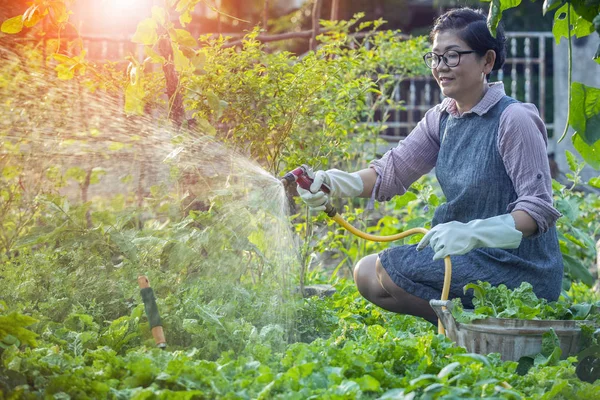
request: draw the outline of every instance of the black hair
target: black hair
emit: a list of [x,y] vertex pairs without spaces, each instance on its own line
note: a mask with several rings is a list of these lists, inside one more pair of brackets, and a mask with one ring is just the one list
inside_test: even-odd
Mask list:
[[488,50],[494,50],[496,54],[495,63],[492,70],[499,70],[504,64],[506,57],[506,40],[503,26],[499,22],[496,32],[496,38],[492,36],[487,26],[487,18],[485,12],[480,9],[465,8],[451,10],[438,17],[430,33],[430,38],[432,42],[436,34],[445,31],[454,30],[461,39],[481,56],[484,56]]

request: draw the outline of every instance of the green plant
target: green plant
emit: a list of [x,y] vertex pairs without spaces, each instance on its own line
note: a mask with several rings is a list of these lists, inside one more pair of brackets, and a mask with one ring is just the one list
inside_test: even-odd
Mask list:
[[[571,139],[575,148],[587,163],[596,169],[600,169],[600,131],[599,127],[600,115],[599,101],[600,97],[600,89],[588,86],[578,82],[572,82],[572,68],[571,39],[573,35],[580,38],[596,33],[600,34],[600,0],[587,0],[550,0],[544,2],[542,13],[545,14],[556,9],[554,16],[553,33],[558,44],[563,36],[568,39],[568,101],[567,121],[564,131],[559,139],[559,143],[567,135],[569,124],[575,131]],[[502,17],[503,11],[520,5],[521,0],[490,0],[488,23],[491,32],[495,35],[496,29]],[[600,65],[600,46],[592,57]]]
[[[600,232],[600,228],[596,223],[596,217],[593,211],[600,203],[600,198],[593,193],[585,194],[580,191],[574,191],[579,186],[586,186],[581,181],[580,174],[586,162],[581,162],[571,153],[567,151],[567,159],[571,172],[567,174],[567,178],[573,182],[572,186],[568,188],[556,181],[552,183],[556,207],[563,216],[557,222],[557,229],[559,241],[565,267],[565,275],[563,279],[563,288],[568,289],[573,281],[581,281],[591,288],[597,278],[590,272],[596,260],[596,241]],[[590,186],[594,184],[593,179],[588,182]]]
[[600,320],[600,302],[591,303],[579,303],[573,304],[564,299],[554,302],[548,302],[547,300],[538,298],[533,291],[531,284],[524,282],[517,288],[511,290],[504,285],[492,286],[487,282],[470,283],[464,287],[464,291],[473,290],[474,296],[473,302],[474,310],[464,310],[460,298],[453,299],[454,306],[451,312],[458,322],[468,322],[478,319],[484,319],[489,317],[500,318],[533,319],[566,320],[589,320],[598,324]]

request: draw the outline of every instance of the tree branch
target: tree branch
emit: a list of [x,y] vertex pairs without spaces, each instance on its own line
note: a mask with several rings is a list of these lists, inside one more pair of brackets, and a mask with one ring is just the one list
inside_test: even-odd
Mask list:
[[[293,32],[279,34],[269,35],[258,35],[255,39],[263,43],[279,41],[293,39],[302,39],[311,38],[313,34],[312,29],[307,31]],[[224,44],[224,48],[230,47],[234,47],[242,44],[244,40],[240,39],[235,41]]]
[[320,23],[319,25],[321,6],[322,0],[315,0],[312,13],[312,34],[311,39],[309,44],[309,48],[313,51],[316,47],[316,38],[319,33]]

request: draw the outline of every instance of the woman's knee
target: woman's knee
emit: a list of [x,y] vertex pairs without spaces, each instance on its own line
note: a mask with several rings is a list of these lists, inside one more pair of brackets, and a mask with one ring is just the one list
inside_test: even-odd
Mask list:
[[380,285],[377,277],[376,268],[376,263],[378,259],[378,254],[374,254],[362,258],[356,265],[354,269],[354,279],[360,294],[370,300],[375,296],[382,294],[383,290]]

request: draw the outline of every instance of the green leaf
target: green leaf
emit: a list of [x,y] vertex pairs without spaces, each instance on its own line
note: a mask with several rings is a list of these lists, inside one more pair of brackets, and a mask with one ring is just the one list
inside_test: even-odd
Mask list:
[[125,94],[125,102],[124,109],[127,114],[134,115],[143,115],[145,103],[144,98],[145,92],[143,83],[141,79],[135,84],[129,83],[126,89]]
[[37,334],[25,328],[37,322],[37,320],[31,317],[24,315],[15,312],[5,316],[0,314],[0,339],[4,339],[6,336],[11,335],[20,341],[21,343],[32,346],[36,346],[36,340]]
[[521,3],[521,0],[492,0],[489,10],[487,21],[488,28],[494,37],[496,36],[496,30],[499,23],[502,17],[502,14],[505,10],[516,7]]
[[153,46],[158,40],[157,27],[156,21],[150,18],[147,18],[139,23],[135,33],[131,40],[136,43]]
[[575,199],[570,199],[564,198],[566,199],[558,199],[556,202],[556,207],[563,215],[566,218],[571,222],[573,222],[578,219],[579,213],[579,206]]
[[173,46],[174,63],[176,71],[179,72],[193,71],[195,69],[192,65],[190,60],[186,57],[178,46]]
[[588,35],[594,31],[594,27],[591,21],[589,21],[577,14],[576,10],[568,2],[556,11],[554,18],[554,22],[552,30],[555,38],[556,44],[559,44],[562,37],[568,38],[569,34],[569,23],[567,20],[567,12],[569,6],[570,8],[570,15],[571,35],[580,38]]
[[564,0],[545,0],[543,4],[543,14],[544,16],[547,12],[557,8],[562,4]]
[[534,366],[534,358],[530,356],[522,356],[518,361],[518,365],[516,369],[517,374],[522,376],[526,375],[529,370]]
[[438,196],[433,193],[429,196],[428,200],[428,204],[429,204],[435,207],[439,206],[440,202]]
[[197,41],[196,40],[191,34],[191,33],[186,30],[182,29],[174,29],[175,37],[171,39],[173,40],[179,44],[184,46],[193,47],[197,47],[198,45]]
[[573,82],[571,88],[571,95],[569,123],[573,128],[589,146],[593,146],[596,142],[600,140],[600,89],[587,86],[578,82]]
[[113,243],[117,246],[124,256],[132,262],[132,263],[137,265],[139,261],[137,247],[124,235],[120,232],[115,230],[110,230],[110,238]]
[[576,171],[578,168],[577,169],[578,164],[577,160],[573,153],[572,153],[568,150],[566,150],[565,153],[568,165],[570,170],[572,171]]
[[167,21],[167,14],[164,8],[156,6],[153,6],[151,10],[152,18],[155,21],[160,25],[164,26],[166,21]]
[[36,25],[44,16],[48,14],[47,9],[44,9],[44,13],[40,12],[40,5],[34,5],[30,6],[23,15],[23,23],[25,27],[32,27]]
[[577,304],[572,305],[570,309],[573,315],[573,318],[577,320],[584,320],[589,315],[591,310],[592,310],[593,305],[589,303],[581,303]]
[[150,47],[145,47],[144,50],[146,54],[150,59],[153,63],[160,64],[165,64],[166,62],[165,58],[157,53]]
[[62,24],[68,21],[70,13],[64,1],[51,1],[50,4],[55,20],[58,24]]
[[451,359],[466,364],[469,362],[474,362],[472,361],[478,362],[482,364],[486,367],[491,367],[491,364],[489,360],[486,356],[480,354],[472,353],[465,353],[463,354],[456,354],[451,357]]
[[486,290],[481,286],[475,283],[471,283],[464,286],[464,293],[466,294],[469,289],[473,289],[475,298],[479,299],[479,300],[483,301],[485,296]]
[[76,73],[81,76],[85,74],[86,65],[83,61],[85,54],[83,50],[79,56],[69,57],[62,54],[55,53],[51,55],[58,63],[55,68],[57,73],[57,77],[62,80],[68,80],[73,79]]
[[379,381],[370,375],[367,374],[355,380],[358,384],[363,392],[377,392],[381,390],[381,385]]
[[600,140],[591,146],[586,143],[577,132],[572,136],[572,142],[575,148],[582,157],[586,163],[587,163],[593,168],[600,171]]
[[542,338],[542,347],[541,352],[544,356],[549,357],[557,346],[560,348],[560,341],[556,333],[553,328],[550,328],[549,331],[543,333]]
[[6,165],[3,167],[2,174],[1,172],[2,177],[8,180],[18,177],[21,173],[22,171],[22,167],[17,165]]
[[598,177],[590,178],[588,182],[588,186],[589,185],[596,188],[600,189],[600,176]]
[[457,362],[454,362],[447,365],[439,371],[438,375],[437,375],[439,379],[446,379],[453,371],[461,366],[461,363]]
[[418,198],[416,194],[410,191],[408,191],[403,194],[404,195],[398,196],[394,199],[395,203],[395,209],[401,209],[405,207],[406,205],[412,201],[416,200]]
[[566,271],[570,273],[572,277],[579,280],[585,284],[590,287],[593,286],[595,282],[594,278],[587,268],[584,266],[580,260],[572,256],[563,253],[563,259]]
[[564,236],[567,239],[571,242],[582,248],[587,248],[586,244],[577,238],[572,235],[568,233],[565,233]]
[[194,0],[180,0],[177,4],[175,8],[176,12],[180,13],[179,19],[182,26],[184,26],[191,22],[192,18],[191,12],[192,12],[195,5],[196,4]]
[[23,28],[23,17],[24,16],[20,15],[6,20],[2,23],[0,29],[3,33],[12,34],[20,33]]

